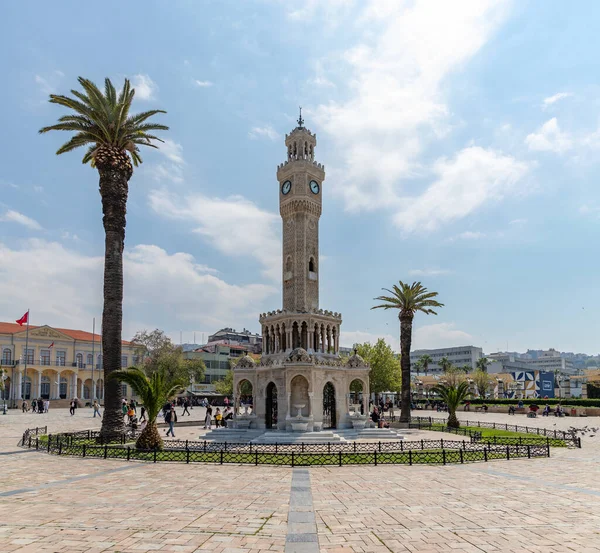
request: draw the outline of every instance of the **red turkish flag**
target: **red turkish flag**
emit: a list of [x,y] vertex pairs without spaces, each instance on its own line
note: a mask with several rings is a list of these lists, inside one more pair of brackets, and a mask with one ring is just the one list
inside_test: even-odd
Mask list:
[[15,322],[21,326],[22,326],[28,322],[28,316],[29,312],[27,312],[19,319]]
[[54,347],[54,342],[52,342],[49,347],[48,349],[50,349]]

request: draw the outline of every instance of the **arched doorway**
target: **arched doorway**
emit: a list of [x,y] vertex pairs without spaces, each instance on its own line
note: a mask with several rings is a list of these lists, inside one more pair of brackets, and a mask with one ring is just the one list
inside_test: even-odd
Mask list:
[[253,385],[248,379],[244,379],[239,382],[237,389],[238,396],[239,400],[239,404],[242,409],[242,413],[247,414],[254,411],[253,396]]
[[337,423],[335,389],[331,382],[327,382],[323,389],[323,428],[336,428]]
[[278,417],[277,400],[277,389],[276,385],[272,382],[270,382],[267,387],[266,392],[266,405],[265,420],[267,429],[271,429],[277,426]]
[[363,399],[364,385],[361,379],[355,379],[350,383],[349,390],[349,402],[352,407],[353,405],[355,410],[360,410],[360,414],[364,414],[364,404]]

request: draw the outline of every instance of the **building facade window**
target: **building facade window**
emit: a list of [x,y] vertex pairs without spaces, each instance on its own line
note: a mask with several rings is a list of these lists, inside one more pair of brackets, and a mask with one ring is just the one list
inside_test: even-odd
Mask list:
[[12,350],[9,348],[4,348],[2,354],[2,364],[5,365],[11,365],[12,363]]
[[76,364],[78,368],[83,368],[84,366],[83,359],[83,355],[82,353],[78,353],[76,356]]
[[28,348],[30,349],[25,350],[24,348],[24,352],[23,361],[27,363],[28,364],[33,364],[34,362],[34,349],[32,348]]
[[50,366],[51,362],[50,350],[46,349],[47,350],[41,350],[40,356],[41,364],[42,365]]
[[127,396],[127,386],[126,384],[122,384],[122,395],[125,399]]
[[59,395],[61,399],[66,399],[67,397],[67,391],[68,385],[67,378],[65,377],[60,377],[60,384]]
[[65,366],[66,362],[66,351],[62,350],[57,350],[56,353],[56,362],[57,366]]
[[42,376],[41,379],[41,397],[44,399],[50,399],[50,378],[47,376]]
[[90,367],[93,365],[93,355],[91,354],[87,354],[87,358],[86,362],[89,368]]
[[126,368],[128,365],[128,357],[126,356],[121,356],[121,366],[122,368]]
[[101,353],[97,357],[97,369],[102,369],[103,362]]

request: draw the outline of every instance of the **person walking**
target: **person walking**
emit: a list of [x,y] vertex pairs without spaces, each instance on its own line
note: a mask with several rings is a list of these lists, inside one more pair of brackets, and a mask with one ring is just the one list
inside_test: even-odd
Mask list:
[[145,411],[146,412],[145,406],[142,405],[141,408],[141,413],[139,422],[141,423],[146,421]]
[[192,416],[191,415],[188,409],[190,405],[189,402],[189,401],[186,397],[183,402],[183,407],[182,418],[187,412],[188,416]]
[[223,418],[219,407],[217,407],[216,410],[215,419],[215,423],[217,428],[221,426],[223,426],[222,423],[222,418]]
[[25,413],[28,411],[28,405],[26,401],[24,400],[23,399],[22,406],[22,412]]
[[70,403],[70,408],[69,408],[71,417],[72,416],[74,416],[75,412],[75,401],[73,398]]
[[94,400],[93,405],[94,413],[93,417],[99,416],[101,419],[100,406],[97,400]]
[[31,407],[32,413],[35,413],[37,410],[37,403],[35,399],[32,399],[31,402]]
[[229,399],[227,396],[224,398],[224,402],[225,408],[228,408],[229,406]]
[[39,398],[37,401],[37,407],[38,413],[43,414],[44,412],[44,402],[42,398]]
[[49,409],[50,403],[48,399],[44,400],[44,412],[47,413],[49,412]]
[[173,406],[171,405],[169,410],[165,413],[165,422],[169,423],[169,428],[165,436],[171,435],[171,437],[175,437],[174,430],[174,423],[177,422],[177,418],[175,410]]
[[128,406],[127,401],[128,400],[124,399],[122,401],[122,411],[123,417],[124,419],[127,415],[128,411]]
[[206,429],[210,429],[212,424],[212,407],[209,405],[207,405],[206,410],[205,423],[204,428]]

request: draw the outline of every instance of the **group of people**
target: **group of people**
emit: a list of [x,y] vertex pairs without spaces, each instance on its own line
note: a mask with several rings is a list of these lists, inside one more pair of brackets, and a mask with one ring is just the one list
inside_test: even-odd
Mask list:
[[41,413],[39,414],[47,413],[49,409],[49,400],[45,400],[41,398],[31,400],[31,405],[28,405],[27,401],[24,400],[22,404],[22,412],[24,413],[30,410],[35,413]]
[[[227,427],[227,421],[233,419],[233,409],[229,405],[228,401],[222,413],[219,407],[216,408],[214,419],[215,419],[215,425],[218,429],[218,427]],[[212,427],[213,410],[211,405],[207,405],[206,410],[204,429],[211,429]]]
[[138,406],[135,400],[133,398],[128,402],[126,398],[123,398],[122,403],[122,410],[123,416],[126,421],[128,425],[134,429],[137,429],[137,425],[143,423],[141,422],[146,422],[146,409],[144,405],[140,406],[140,417],[138,421],[137,414],[137,410]]

